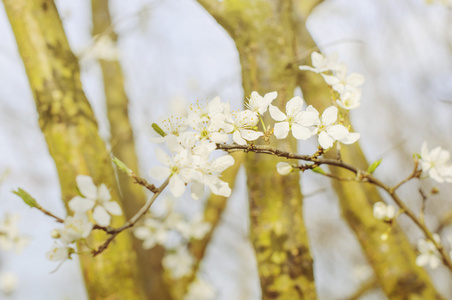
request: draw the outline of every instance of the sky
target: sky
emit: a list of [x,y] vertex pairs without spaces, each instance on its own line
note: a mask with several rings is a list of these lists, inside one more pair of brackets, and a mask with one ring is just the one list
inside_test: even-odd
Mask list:
[[[451,30],[452,10],[438,4],[429,5],[419,0],[390,1],[350,0],[330,0],[318,6],[308,20],[308,29],[324,53],[338,53],[340,60],[346,62],[351,71],[364,74],[366,81],[363,90],[362,106],[351,117],[356,131],[361,133],[361,144],[369,160],[385,159],[376,174],[388,182],[394,182],[411,171],[411,154],[419,151],[424,140],[432,147],[438,145],[452,150],[451,132],[452,96],[452,34]],[[125,73],[127,93],[130,99],[130,117],[135,133],[142,175],[156,164],[152,155],[154,147],[149,140],[151,123],[169,110],[163,104],[176,97],[181,97],[190,102],[220,97],[231,102],[233,109],[241,108],[243,97],[239,59],[234,43],[223,29],[194,0],[145,0],[121,1],[111,1],[111,11],[119,39],[120,60]],[[10,191],[22,187],[39,199],[41,204],[59,215],[65,214],[60,197],[57,174],[38,124],[38,117],[21,60],[3,6],[0,5],[0,140],[0,172],[7,169],[10,173],[0,187],[0,218],[7,212],[21,214],[21,230],[32,238],[30,244],[20,255],[0,252],[0,272],[13,272],[19,277],[19,290],[7,299],[87,299],[77,260],[65,262],[55,273],[56,264],[46,260],[45,253],[53,243],[49,233],[56,224],[38,212],[28,208]],[[304,212],[313,248],[319,299],[341,299],[352,293],[368,275],[368,267],[357,242],[340,217],[340,211],[328,181],[315,174],[306,174],[302,179],[306,197]],[[222,222],[215,235],[200,274],[218,289],[218,300],[238,299],[246,293],[246,299],[259,299],[259,284],[252,250],[248,240],[248,209],[244,182],[245,175],[242,171],[238,178],[239,185],[232,195]],[[80,53],[91,44],[91,17],[89,1],[58,0],[57,4],[73,52]],[[81,63],[83,85],[100,125],[100,135],[108,137],[101,73],[98,66],[89,61]],[[442,210],[452,209],[451,201],[446,196],[450,188],[441,186],[442,193],[428,205],[427,223],[434,227]],[[450,277],[442,268],[432,273],[440,291],[451,296]],[[419,206],[418,183],[413,183],[401,192],[411,206]],[[195,214],[202,206],[187,198],[177,206],[187,214]],[[400,219],[414,243],[419,234],[405,219]],[[386,299],[378,291],[362,299]],[[433,184],[423,183],[429,189]]]

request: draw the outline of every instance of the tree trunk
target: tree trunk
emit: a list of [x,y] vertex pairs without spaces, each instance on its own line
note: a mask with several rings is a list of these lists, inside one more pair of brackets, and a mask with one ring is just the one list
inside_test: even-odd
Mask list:
[[[68,201],[77,194],[75,179],[77,175],[90,175],[96,184],[105,183],[110,189],[113,199],[120,199],[110,158],[104,143],[98,135],[98,127],[91,108],[83,92],[80,81],[78,63],[69,46],[55,4],[50,0],[31,1],[25,0],[4,0],[6,11],[16,38],[20,54],[24,63],[39,115],[39,123],[48,145],[49,151],[56,164],[64,202],[67,208]],[[123,233],[117,237],[110,247],[100,255],[94,258],[90,255],[81,255],[80,259],[85,282],[90,299],[144,299],[144,294],[138,282],[138,272],[136,256],[128,233]],[[95,246],[105,240],[107,236],[102,232],[97,231],[92,233],[89,244]],[[122,225],[125,221],[125,217],[113,217],[112,226]],[[81,247],[79,251],[90,251],[85,247]]]
[[[313,264],[309,248],[308,236],[304,224],[302,210],[303,199],[299,183],[299,176],[296,172],[288,176],[280,176],[276,171],[276,164],[282,159],[249,153],[245,162],[249,194],[251,229],[251,239],[256,255],[263,299],[316,299],[316,294],[313,273]],[[258,91],[261,95],[273,91],[278,91],[278,98],[272,103],[280,107],[291,98],[297,83],[297,72],[292,63],[297,51],[295,42],[297,38],[293,27],[291,1],[266,1],[260,0],[240,1],[199,1],[229,33],[236,43],[242,67],[242,78],[245,95],[249,95],[253,91]],[[271,145],[287,151],[296,151],[296,140],[290,139],[278,141],[272,138]]]
[[[100,59],[100,64],[103,76],[104,88],[106,99],[107,113],[110,126],[110,144],[113,155],[121,160],[131,169],[137,174],[139,170],[138,161],[136,154],[132,128],[129,120],[128,109],[129,101],[125,91],[122,70],[118,60],[108,60]],[[160,300],[171,299],[169,291],[163,277],[164,271],[161,263],[165,250],[162,246],[157,246],[149,250],[143,249],[141,240],[133,237],[133,246],[138,257],[141,283],[146,291],[147,299],[158,299]],[[125,215],[130,218],[146,203],[146,196],[141,186],[136,184],[124,173],[120,172],[117,173]],[[92,0],[93,29],[92,33],[95,38],[99,38],[99,35],[106,35],[116,44],[117,36],[113,29],[109,9],[109,0]]]
[[[329,91],[322,78],[317,74],[297,71],[301,54],[309,54],[316,46],[306,28],[305,22],[313,8],[322,1],[264,0],[225,0],[221,2],[213,0],[197,0],[228,32],[236,43],[240,56],[242,67],[243,84],[246,96],[254,89],[262,93],[278,90],[279,103],[275,104],[282,108],[282,101],[290,99],[295,86],[300,85],[306,101],[321,111],[332,104]],[[382,241],[380,237],[387,228],[386,224],[375,219],[372,214],[372,204],[382,199],[374,187],[362,184],[334,181],[333,186],[339,198],[344,217],[357,236],[369,261],[373,267],[385,294],[391,299],[441,299],[425,271],[415,265],[415,253],[401,230],[395,226],[387,241]],[[285,226],[298,226],[298,224],[290,224],[287,220],[296,220],[301,223],[302,219],[298,214],[301,210],[301,200],[294,206],[287,202],[291,196],[300,200],[298,182],[296,178],[289,179],[285,182],[274,174],[275,162],[253,155],[248,162],[248,180],[250,197],[252,236],[258,262],[264,299],[283,298],[282,294],[272,294],[269,290],[275,277],[267,278],[270,269],[265,259],[277,250],[270,248],[282,243],[272,238],[272,225],[285,222]],[[358,144],[342,147],[342,159],[365,169],[367,162]],[[312,271],[305,272],[311,268],[304,268],[304,277],[310,290],[313,286]],[[291,256],[286,256],[282,264],[287,264],[288,268],[296,263]],[[293,149],[293,142],[288,142],[292,145],[274,144],[285,150]],[[265,237],[265,233],[271,237],[266,239],[267,245],[259,243],[259,236]],[[332,173],[342,176],[345,171],[331,168]],[[308,266],[310,255],[303,258],[304,266]],[[306,237],[303,226],[299,226],[300,232]],[[330,157],[334,151],[330,151],[326,157]],[[286,286],[290,286],[290,282],[285,282]],[[280,189],[284,183],[288,185]],[[302,64],[311,63],[307,61]]]

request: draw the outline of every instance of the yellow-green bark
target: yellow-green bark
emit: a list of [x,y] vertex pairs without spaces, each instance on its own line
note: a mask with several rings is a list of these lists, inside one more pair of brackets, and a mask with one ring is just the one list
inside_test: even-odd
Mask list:
[[[316,299],[316,294],[313,273],[313,264],[309,248],[309,244],[302,213],[302,197],[299,181],[299,175],[295,173],[288,176],[281,176],[276,173],[277,158],[249,153],[245,162],[250,201],[251,239],[256,255],[263,299]],[[290,99],[297,82],[296,77],[297,71],[292,61],[297,52],[296,36],[293,26],[292,1],[237,0],[221,1],[199,1],[228,32],[235,41],[240,57],[242,68],[242,78],[245,95],[249,96],[252,91],[257,91],[261,94],[278,91],[278,98],[272,103],[282,108],[286,101]],[[296,142],[290,139],[282,141],[271,140],[271,145],[289,151],[296,151]]]
[[[240,55],[245,95],[249,95],[250,91],[256,90],[262,93],[277,90],[280,101],[289,99],[295,86],[300,85],[307,101],[321,111],[331,104],[330,94],[321,76],[312,73],[296,71],[303,55],[309,55],[315,45],[305,26],[306,19],[311,11],[320,1],[295,1],[291,0],[259,1],[225,0],[221,2],[208,0],[198,0],[227,31],[235,41]],[[415,254],[404,234],[398,227],[394,228],[390,238],[385,242],[380,239],[381,234],[387,229],[387,225],[374,219],[372,213],[372,203],[382,200],[375,188],[366,185],[333,181],[333,185],[339,197],[344,217],[357,236],[378,278],[384,292],[391,299],[441,299],[425,271],[414,264]],[[281,209],[274,206],[284,203],[274,193],[287,193],[294,190],[289,188],[278,192],[272,188],[282,184],[277,177],[262,179],[257,173],[270,175],[275,162],[254,156],[248,164],[248,178],[250,191],[253,243],[257,253],[264,299],[272,297],[265,292],[267,282],[262,273],[262,260],[259,256],[262,249],[266,250],[265,245],[259,249],[259,232],[269,232],[270,226],[261,231],[255,223],[279,220],[295,217],[291,215],[280,215]],[[356,164],[366,170],[366,160],[358,144],[351,146],[343,146],[342,160]],[[331,169],[335,174],[342,175],[342,171]],[[273,204],[265,200],[275,196]],[[285,184],[295,184],[294,180]],[[281,102],[275,105],[283,106]],[[286,208],[294,209],[290,205]],[[253,219],[257,215],[259,220]],[[284,145],[278,145],[284,149]]]
[[[124,86],[123,73],[120,64],[118,60],[106,60],[100,59],[100,63],[103,76],[104,88],[106,99],[107,113],[110,126],[110,142],[113,155],[123,161],[126,165],[137,173],[139,169],[138,165],[132,128],[129,120],[128,109],[129,101]],[[161,262],[165,251],[163,247],[157,246],[152,249],[148,250],[143,249],[141,240],[133,237],[133,245],[139,261],[139,267],[141,283],[146,291],[147,299],[158,299],[160,300],[171,299],[168,289],[163,278],[163,269]],[[146,201],[145,195],[142,187],[136,184],[124,173],[118,171],[118,180],[125,214],[129,219],[143,206]],[[112,41],[116,42],[117,37],[113,29],[109,9],[109,0],[92,0],[93,29],[92,32],[95,38],[102,34],[110,37]]]
[[[110,189],[113,199],[120,199],[110,158],[104,143],[98,135],[98,127],[91,108],[85,96],[80,83],[78,63],[68,44],[55,4],[49,0],[4,0],[6,11],[16,38],[20,54],[23,61],[39,114],[39,123],[48,145],[49,151],[54,160],[59,176],[63,200],[66,205],[70,199],[76,195],[75,177],[81,174],[90,175],[96,184],[105,183]],[[95,258],[89,255],[80,255],[83,274],[90,299],[144,299],[144,294],[138,282],[137,262],[130,237],[126,232],[117,237],[107,250]],[[103,232],[95,231],[89,239],[90,245],[97,245],[105,240],[106,236]],[[114,217],[111,226],[121,226],[125,221],[125,217]],[[82,251],[89,250],[82,247]]]

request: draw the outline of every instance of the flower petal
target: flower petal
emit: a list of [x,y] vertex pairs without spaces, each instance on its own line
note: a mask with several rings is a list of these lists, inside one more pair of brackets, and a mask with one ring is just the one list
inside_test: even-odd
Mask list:
[[240,133],[240,130],[239,132],[238,130],[233,133],[233,141],[239,145],[243,145],[242,146],[247,144],[246,140],[242,138],[242,137]]
[[327,149],[332,147],[334,142],[334,141],[325,131],[321,131],[318,138],[318,141],[320,145],[323,149]]
[[269,111],[272,118],[276,121],[283,121],[287,119],[287,116],[283,113],[280,110],[280,109],[275,106],[271,105],[269,107]]
[[336,122],[337,118],[338,110],[336,107],[332,106],[331,106],[326,109],[325,110],[322,115],[322,124],[326,126],[332,125],[332,124]]
[[198,200],[202,198],[204,194],[205,187],[204,184],[196,182],[191,185],[191,197],[196,200]]
[[306,140],[312,136],[311,133],[311,132],[308,128],[304,127],[297,123],[294,123],[292,126],[292,135],[297,139]]
[[320,74],[322,75],[324,79],[327,84],[332,86],[337,84],[340,83],[340,79],[338,77],[330,75]]
[[226,169],[233,165],[235,161],[234,162],[234,158],[230,155],[226,155],[216,159],[211,163],[210,167],[213,171],[214,172],[222,172]]
[[180,177],[181,176],[175,175],[173,175],[170,179],[169,184],[170,190],[174,197],[179,198],[184,193],[185,189],[185,184]]
[[365,80],[364,76],[360,74],[356,73],[351,73],[348,77],[347,75],[346,82],[347,84],[353,86],[353,87],[357,87],[363,84]]
[[349,133],[345,138],[341,139],[340,140],[341,143],[346,144],[352,144],[356,142],[360,137],[360,134],[358,133]]
[[134,229],[133,232],[136,238],[141,239],[143,240],[147,238],[151,235],[151,231],[148,228],[141,226]]
[[167,146],[170,151],[174,153],[180,152],[185,149],[179,144],[179,143],[176,136],[172,134],[168,135],[167,134],[164,138]]
[[252,130],[242,129],[240,131],[241,136],[246,140],[251,141],[253,141],[257,139],[264,134],[261,132],[256,131]]
[[426,254],[421,254],[418,256],[417,257],[415,262],[417,266],[421,267],[426,266],[429,262],[429,256]]
[[90,176],[82,175],[78,175],[76,178],[77,186],[81,194],[87,198],[96,199],[97,197],[97,188],[93,181],[93,180]]
[[340,140],[346,138],[349,134],[349,132],[347,128],[342,125],[335,125],[328,127],[326,131],[334,140]]
[[122,210],[119,204],[115,201],[110,201],[103,203],[103,206],[106,210],[108,212],[112,215],[116,215],[118,216],[122,215]]
[[292,117],[293,117],[302,111],[303,101],[304,100],[300,97],[296,96],[287,102],[286,107],[286,112],[287,116]]
[[112,198],[111,197],[109,190],[105,184],[101,184],[99,188],[98,189],[98,195],[97,197],[101,202],[108,201]]
[[289,123],[287,122],[281,122],[274,125],[274,134],[277,139],[282,139],[287,137],[288,133],[290,130]]
[[159,162],[167,166],[169,166],[171,164],[171,160],[169,155],[166,153],[160,148],[156,148],[155,151],[156,157]]
[[111,217],[107,212],[104,207],[103,207],[99,205],[97,206],[96,206],[93,212],[93,217],[97,224],[103,226],[108,226],[110,225]]
[[303,126],[307,127],[317,125],[319,122],[319,115],[317,111],[309,111],[307,110],[300,113],[299,123]]
[[170,176],[171,172],[170,168],[161,166],[157,166],[157,167],[152,168],[149,173],[151,177],[156,179],[161,180],[165,179]]
[[95,201],[90,199],[79,197],[81,196],[76,196],[71,200],[69,202],[69,206],[72,211],[77,212],[85,212],[92,209],[94,207],[95,203]]

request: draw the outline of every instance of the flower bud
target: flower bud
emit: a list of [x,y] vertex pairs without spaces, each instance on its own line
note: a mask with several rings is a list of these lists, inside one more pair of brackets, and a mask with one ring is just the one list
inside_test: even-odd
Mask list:
[[55,229],[51,231],[51,234],[52,238],[57,239],[59,239],[61,236],[59,230]]
[[279,162],[276,167],[277,167],[277,172],[281,175],[287,175],[293,171],[293,168],[291,164],[284,162]]

